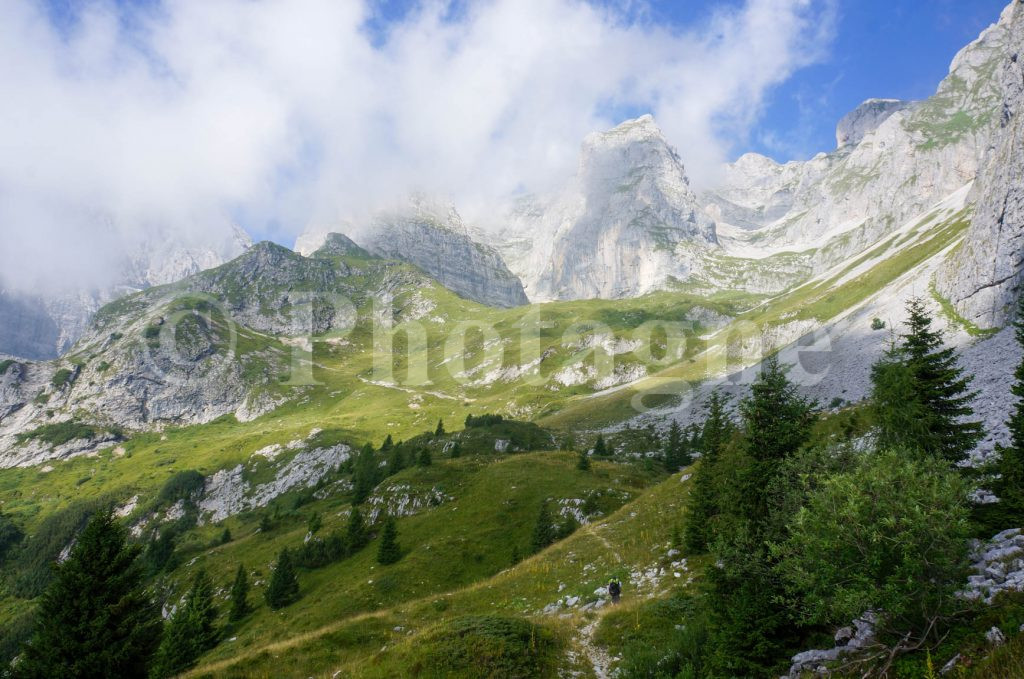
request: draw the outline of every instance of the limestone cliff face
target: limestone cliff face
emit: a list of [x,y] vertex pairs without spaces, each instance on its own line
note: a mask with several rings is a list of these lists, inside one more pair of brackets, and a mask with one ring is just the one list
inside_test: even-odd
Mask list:
[[1008,44],[1012,46],[999,60],[996,78],[1001,98],[996,128],[986,150],[973,191],[977,204],[973,220],[961,248],[953,254],[937,274],[937,285],[940,291],[951,300],[962,315],[983,328],[1001,326],[1011,317],[1024,266],[1024,2],[1016,0],[1004,12],[1002,21],[1009,32]]
[[819,250],[810,263],[818,272],[856,254],[910,218],[953,193],[974,179],[994,128],[999,125],[1001,94],[994,72],[1013,49],[1009,12],[957,55],[934,96],[917,103],[869,100],[843,119],[836,130],[840,148],[805,161],[780,164],[756,154],[746,154],[727,169],[724,185],[701,196],[707,211],[717,222],[720,239],[727,252],[758,257],[781,251]]
[[674,279],[686,279],[694,265],[693,245],[717,249],[714,223],[702,212],[677,153],[667,142],[650,115],[623,123],[608,132],[590,135],[583,144],[576,178],[555,196],[523,199],[514,207],[500,245],[512,269],[522,278],[532,300],[631,297],[669,286]]
[[875,130],[894,113],[908,108],[913,104],[907,101],[890,99],[868,99],[841,119],[837,125],[836,134],[837,148],[859,144],[863,139],[865,135]]
[[451,203],[429,199],[423,196],[413,196],[405,207],[377,212],[365,226],[348,223],[334,227],[318,227],[307,231],[296,240],[295,251],[305,255],[312,254],[327,243],[328,238],[340,231],[357,234],[358,244],[376,256],[404,261],[417,266],[443,285],[460,296],[490,306],[506,308],[528,303],[522,283],[509,269],[499,252],[485,243],[486,238],[468,226]]

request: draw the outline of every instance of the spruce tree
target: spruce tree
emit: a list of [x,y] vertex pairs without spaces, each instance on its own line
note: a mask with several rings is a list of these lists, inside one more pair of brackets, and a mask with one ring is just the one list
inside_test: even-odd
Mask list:
[[700,447],[702,451],[701,461],[694,475],[688,501],[688,511],[683,540],[684,546],[688,554],[699,554],[707,552],[711,543],[713,518],[718,514],[718,499],[715,484],[715,470],[721,448],[736,430],[726,411],[729,397],[716,388],[711,394],[705,406],[705,417],[701,432]]
[[674,473],[680,469],[683,455],[683,436],[681,428],[677,421],[672,421],[668,434],[664,441],[663,453],[663,457],[665,468],[668,473]]
[[385,519],[381,535],[381,540],[378,548],[377,561],[383,565],[389,565],[395,563],[401,559],[401,550],[398,540],[397,526],[394,517],[389,514]]
[[[1024,357],[1014,372],[1015,381],[1011,388],[1011,392],[1017,399],[1007,423],[1010,436],[1009,446],[998,446],[999,457],[997,467],[1000,477],[995,484],[994,490],[999,498],[1001,512],[1012,525],[1019,526],[1024,524]],[[1015,322],[1015,336],[1020,347],[1024,350],[1024,293],[1018,299],[1017,318]]]
[[445,430],[444,426],[443,419],[439,419],[436,427],[434,432],[435,436],[441,436],[445,434]]
[[368,543],[368,534],[363,517],[358,507],[353,507],[349,516],[349,520],[345,537],[345,547],[348,554],[352,554],[363,548]]
[[249,583],[248,576],[243,565],[239,564],[233,584],[230,591],[230,597],[231,605],[228,618],[230,622],[236,622],[244,618],[251,611],[248,599]]
[[461,457],[461,443],[457,440],[453,441],[450,450],[450,457],[453,459]]
[[219,543],[222,545],[231,542],[232,538],[232,535],[228,527],[225,527],[219,539]]
[[294,602],[299,599],[299,586],[289,551],[286,547],[280,553],[277,564],[272,573],[265,595],[266,602],[271,609],[277,610]]
[[430,466],[432,463],[432,457],[430,451],[427,447],[423,447],[419,452],[417,459],[417,465],[423,467]]
[[394,444],[391,434],[388,434],[385,439],[380,448],[381,452],[385,452],[389,451],[393,448]]
[[534,553],[539,552],[554,542],[555,538],[555,529],[546,499],[541,505],[537,520],[534,529],[531,542],[531,546]]
[[[800,396],[795,385],[788,380],[775,357],[764,360],[760,375],[739,407],[742,420],[742,440],[728,460],[728,479],[714,484],[721,519],[717,522],[713,549],[716,566],[709,571],[709,607],[712,617],[712,637],[714,644],[711,663],[714,676],[769,676],[790,645],[797,643],[797,633],[788,609],[778,603],[785,593],[774,569],[776,564],[767,546],[768,542],[783,537],[772,532],[788,518],[774,515],[767,493],[779,470],[779,464],[792,455],[808,440],[814,419],[813,404]],[[723,499],[723,490],[730,494]]]
[[360,504],[366,500],[378,483],[378,469],[372,445],[367,442],[361,450],[355,462],[353,477],[353,504]]
[[590,458],[587,451],[580,451],[578,455],[577,468],[582,471],[589,471],[591,468],[591,463]]
[[317,512],[313,512],[310,516],[307,523],[307,530],[310,535],[314,535],[322,528],[322,520],[320,516]]
[[193,666],[201,654],[216,645],[219,638],[219,633],[215,625],[216,611],[213,601],[213,590],[212,583],[204,571],[200,570],[196,575],[191,588],[184,600],[175,611],[168,622],[162,642],[154,658],[150,676],[154,679],[161,679],[179,674]]
[[54,579],[40,598],[37,610],[35,631],[14,671],[15,676],[48,679],[55,677],[101,678],[106,677],[143,677],[147,675],[151,657],[160,641],[162,622],[159,608],[143,585],[143,574],[137,547],[126,545],[127,530],[116,521],[109,510],[96,513],[79,536],[67,559],[55,567]]
[[599,434],[596,441],[594,446],[593,453],[596,456],[607,456],[607,447],[603,435]]
[[941,331],[931,329],[932,320],[922,299],[913,298],[907,302],[907,332],[900,336],[900,340],[872,369],[872,399],[880,444],[914,449],[942,458],[953,464],[963,461],[983,435],[981,422],[963,420],[974,414],[970,404],[977,393],[969,390],[971,380],[958,365],[958,357],[954,347],[944,347]]
[[388,475],[395,475],[406,467],[406,461],[404,451],[401,447],[394,447],[391,451],[390,457],[388,461]]

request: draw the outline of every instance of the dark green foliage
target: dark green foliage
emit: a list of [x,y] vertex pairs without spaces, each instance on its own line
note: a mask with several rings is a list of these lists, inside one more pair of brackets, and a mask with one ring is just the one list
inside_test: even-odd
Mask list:
[[[34,611],[29,610],[9,619],[0,625],[0,668],[6,668],[15,657],[20,654],[23,645],[29,641],[35,628],[36,618]],[[2,669],[0,671],[0,676],[5,676]]]
[[228,618],[230,622],[236,622],[244,618],[250,612],[251,608],[248,601],[249,583],[248,576],[243,565],[239,564],[233,584],[230,591],[230,606]]
[[295,551],[295,561],[298,566],[309,569],[322,567],[339,560],[345,556],[346,552],[345,538],[336,530],[325,538],[313,537],[306,541]]
[[431,466],[432,462],[432,457],[429,448],[423,447],[419,452],[417,456],[417,465],[423,467]]
[[272,521],[269,515],[263,514],[260,519],[258,529],[260,533],[266,533],[272,530],[273,526]]
[[389,451],[393,448],[394,444],[391,434],[388,434],[385,439],[380,448],[381,452],[385,452]]
[[378,563],[385,565],[393,564],[400,560],[402,555],[398,539],[397,525],[393,516],[389,515],[385,518],[378,549],[377,558]]
[[280,552],[277,563],[271,575],[269,583],[265,592],[265,599],[269,607],[274,610],[282,608],[298,600],[299,596],[299,586],[289,550],[285,548]]
[[457,440],[452,442],[450,447],[449,454],[452,459],[459,458],[461,455],[462,450],[461,443]]
[[19,444],[29,440],[37,440],[55,447],[77,439],[92,439],[100,434],[100,428],[71,420],[63,422],[43,425],[31,431],[18,434],[16,438]]
[[205,571],[200,570],[195,577],[191,588],[166,625],[162,642],[154,658],[150,676],[154,679],[161,679],[179,674],[193,666],[201,654],[215,646],[219,639],[219,631],[215,625],[217,613],[213,600],[213,586]]
[[726,409],[729,399],[727,395],[715,389],[711,394],[705,408],[705,418],[701,433],[701,461],[694,475],[688,503],[688,514],[685,528],[684,545],[688,553],[693,554],[705,553],[709,549],[712,533],[712,521],[718,514],[718,498],[715,486],[717,461],[721,450],[725,444],[735,433],[735,426],[729,418]]
[[[1007,525],[1024,525],[1024,358],[1015,369],[1014,376],[1015,380],[1011,390],[1017,400],[1007,422],[1010,438],[1009,446],[998,446],[999,458],[996,469],[1000,475],[993,490],[1000,499],[1000,509],[1008,521]],[[1024,294],[1019,298],[1015,333],[1018,344],[1024,349]]]
[[787,537],[772,550],[781,559],[777,568],[800,603],[796,611],[804,624],[842,625],[868,610],[881,611],[879,629],[899,637],[909,634],[916,640],[933,631],[933,621],[951,613],[955,590],[961,587],[968,571],[968,542],[969,528],[966,483],[939,458],[909,456],[903,451],[861,453],[853,457],[851,469],[832,474],[821,480],[789,521]]
[[594,445],[593,452],[594,456],[602,457],[606,457],[608,454],[607,446],[604,439],[603,435],[599,434]]
[[62,368],[57,370],[52,378],[51,383],[55,389],[61,389],[73,381],[75,374],[72,370],[66,368]]
[[561,446],[561,450],[566,451],[571,451],[575,450],[576,446],[576,442],[574,434],[570,432],[562,439]]
[[0,562],[3,562],[8,553],[15,547],[21,543],[24,538],[24,533],[20,527],[8,516],[0,511]]
[[445,434],[445,430],[443,420],[439,418],[434,434],[436,436],[441,436]]
[[232,535],[229,528],[225,527],[219,539],[219,544],[223,545],[229,543],[232,539]]
[[162,504],[172,504],[180,500],[190,500],[203,491],[205,478],[202,474],[194,470],[183,470],[170,477],[163,485],[158,495],[158,502]]
[[577,468],[582,471],[588,471],[591,469],[591,465],[590,458],[587,451],[580,451],[578,455]]
[[5,359],[0,361],[0,375],[4,375],[10,367],[17,362],[12,359]]
[[875,318],[873,318],[870,326],[872,330],[881,330],[886,327],[886,323],[876,316]]
[[154,340],[159,338],[160,332],[160,325],[150,325],[145,328],[143,333],[143,337],[147,340]]
[[689,457],[683,437],[682,429],[677,421],[672,421],[668,434],[665,440],[662,453],[667,473],[674,473],[684,466],[683,461],[684,457]]
[[514,566],[522,560],[522,556],[518,545],[513,545],[510,557],[510,565]]
[[379,481],[379,471],[372,445],[368,443],[361,450],[354,464],[353,481],[354,488],[353,493],[353,504],[360,504],[368,498]]
[[407,464],[406,465],[405,450],[400,446],[391,448],[391,453],[389,457],[387,469],[388,475],[394,475],[406,468]]
[[531,548],[534,553],[538,552],[545,548],[554,542],[556,538],[556,532],[547,501],[543,501],[541,505],[535,525],[531,541]]
[[782,583],[774,570],[775,562],[767,548],[767,542],[778,537],[774,532],[786,519],[774,513],[769,490],[782,462],[794,454],[808,440],[813,420],[813,405],[799,395],[775,357],[764,360],[760,375],[739,407],[742,418],[742,438],[722,455],[715,484],[719,517],[715,522],[713,553],[719,566],[709,569],[709,608],[712,618],[713,652],[710,661],[715,672],[727,676],[767,676],[774,672],[785,653],[799,638],[789,610],[778,603],[784,595]]
[[872,369],[872,403],[880,446],[922,451],[924,454],[937,456],[954,464],[963,461],[984,434],[980,422],[962,420],[974,414],[970,404],[977,393],[969,391],[971,377],[965,377],[957,364],[958,357],[954,347],[944,347],[941,332],[930,329],[932,321],[921,299],[911,299],[907,304],[907,331],[900,339]]
[[465,422],[465,428],[490,427],[502,423],[504,419],[502,415],[498,414],[486,414],[478,416],[467,415]]
[[16,676],[49,679],[56,677],[146,677],[151,656],[160,640],[161,624],[160,611],[143,585],[142,572],[137,559],[139,549],[126,545],[127,530],[116,522],[108,510],[95,514],[81,533],[68,559],[55,567],[55,579],[41,597],[38,605],[36,629],[17,667]]
[[560,654],[558,642],[553,634],[545,628],[522,618],[488,615],[460,617],[444,624],[441,629],[423,641],[423,658],[417,665],[421,667],[423,676],[457,679],[477,679],[481,677],[506,678],[541,678],[557,676],[557,668]]
[[350,514],[345,537],[345,545],[346,551],[350,554],[357,552],[368,544],[369,540],[369,536],[364,519],[358,507],[353,507]]
[[307,523],[307,530],[311,535],[315,535],[322,527],[322,522],[321,518],[317,512],[313,512],[310,516]]
[[155,575],[165,570],[172,570],[176,564],[175,553],[175,545],[179,532],[173,524],[160,529],[152,535],[143,555],[142,560],[149,575]]
[[114,504],[110,496],[74,502],[66,508],[51,514],[42,521],[28,539],[24,540],[21,548],[12,553],[14,573],[11,590],[16,596],[24,598],[34,598],[43,592],[52,579],[53,572],[50,566],[86,525],[94,513],[106,511]]

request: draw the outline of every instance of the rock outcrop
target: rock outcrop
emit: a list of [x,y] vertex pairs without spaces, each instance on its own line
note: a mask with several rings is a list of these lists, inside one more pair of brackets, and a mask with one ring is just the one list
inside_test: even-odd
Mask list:
[[1013,314],[1013,306],[1019,290],[1024,264],[1024,2],[1016,0],[1004,12],[1000,23],[1009,31],[1008,44],[1013,47],[1003,55],[996,71],[1000,97],[997,126],[987,149],[973,190],[977,205],[971,225],[961,248],[953,254],[937,275],[937,286],[953,303],[961,315],[981,327],[989,328],[1004,325]]
[[841,119],[837,125],[836,134],[837,148],[859,144],[863,139],[865,135],[875,130],[889,117],[894,113],[910,107],[913,102],[891,99],[868,99]]
[[[376,256],[403,261],[417,266],[444,286],[462,297],[490,306],[505,308],[527,304],[528,300],[519,279],[510,271],[499,252],[485,243],[485,237],[468,226],[452,204],[428,199],[417,194],[410,199],[407,207],[377,212],[363,229],[349,224],[346,228],[359,232],[358,241],[365,250]],[[310,255],[324,246],[333,247],[327,240],[340,228],[319,227],[299,236],[294,249],[301,254]],[[354,246],[353,240],[341,236]]]
[[688,277],[701,248],[718,248],[713,222],[700,208],[675,149],[668,144],[651,115],[627,121],[609,131],[588,136],[583,143],[576,178],[555,196],[522,198],[510,213],[500,246],[511,268],[521,277],[532,300],[632,297],[663,288]]

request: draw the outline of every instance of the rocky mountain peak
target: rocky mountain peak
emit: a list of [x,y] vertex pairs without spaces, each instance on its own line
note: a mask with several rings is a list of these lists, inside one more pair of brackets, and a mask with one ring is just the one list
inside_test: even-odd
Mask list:
[[858,145],[866,134],[875,130],[892,115],[913,105],[913,102],[895,99],[882,99],[872,98],[863,102],[839,121],[836,131],[837,148]]
[[311,256],[316,257],[349,256],[366,257],[370,256],[368,252],[357,244],[347,236],[341,233],[332,232],[326,235],[324,243],[320,248],[313,252]]

